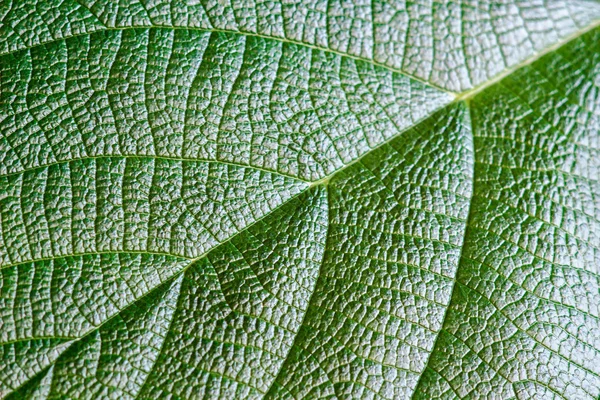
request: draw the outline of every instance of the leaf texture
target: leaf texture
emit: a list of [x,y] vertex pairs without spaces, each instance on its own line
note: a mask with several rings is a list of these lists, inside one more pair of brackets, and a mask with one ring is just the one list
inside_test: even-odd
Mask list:
[[600,117],[599,67],[600,63],[600,30],[596,29],[526,67],[475,97],[471,103],[475,136],[475,177],[470,217],[453,298],[435,350],[423,379],[422,392],[414,398],[458,398],[481,397],[497,399],[592,399],[598,397],[600,385],[600,314]]
[[598,1],[320,2],[62,1],[56,4],[29,0],[0,3],[0,398],[25,399],[366,398],[381,399],[597,399],[600,394],[600,117],[600,34]]
[[55,5],[37,0],[6,0],[0,10],[3,22],[0,28],[0,53],[6,53],[73,36],[89,34],[96,31],[137,27],[177,27],[236,32],[304,44],[371,61],[406,73],[452,91],[461,91],[480,84],[506,68],[519,63],[536,52],[584,27],[600,15],[600,4],[595,0],[548,1],[510,0],[411,1],[359,0],[348,1],[334,0],[327,1],[315,0],[292,2],[240,0],[225,1],[129,0],[62,0]]

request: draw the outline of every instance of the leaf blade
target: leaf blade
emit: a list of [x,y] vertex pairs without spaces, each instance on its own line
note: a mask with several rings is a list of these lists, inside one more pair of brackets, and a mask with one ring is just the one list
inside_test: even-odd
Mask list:
[[191,5],[181,3],[157,2],[148,10],[142,2],[128,1],[115,5],[108,2],[78,2],[69,0],[54,8],[30,0],[16,4],[7,4],[1,12],[3,24],[0,30],[3,46],[1,53],[7,53],[55,40],[110,29],[139,28],[153,26],[236,32],[266,37],[310,46],[369,61],[392,68],[439,87],[458,92],[477,86],[504,70],[521,62],[541,50],[591,23],[600,16],[600,6],[596,0],[559,1],[550,5],[527,2],[482,4],[444,2],[426,5],[412,3],[356,2],[350,7],[341,2],[333,2],[327,5],[316,2],[308,2],[282,5],[274,2],[268,6],[245,1],[228,4],[203,3]]
[[[289,35],[305,34],[278,12],[296,11],[308,18],[306,4],[275,9],[268,24],[260,12],[240,20],[238,8],[220,8],[226,17],[217,21],[207,8],[186,21],[195,27],[172,27],[191,15],[174,5],[133,3],[109,10],[66,2],[52,12],[43,5],[30,14],[28,4],[0,6],[0,35],[11,35],[9,25],[25,15],[35,46],[2,56],[3,79],[0,148],[0,194],[3,273],[21,271],[3,282],[14,294],[2,312],[26,317],[2,348],[10,361],[0,374],[13,396],[137,397],[140,393],[220,396],[290,397],[294,396],[456,398],[474,396],[596,398],[594,358],[581,355],[594,350],[594,281],[577,270],[585,258],[595,264],[595,194],[596,87],[597,41],[585,42],[591,33],[498,81],[488,78],[591,21],[600,9],[594,0],[544,5],[524,2],[487,10],[451,3],[422,8],[412,4],[398,11],[410,17],[376,25],[374,15],[395,15],[386,4],[328,5],[324,36],[290,44]],[[130,252],[131,256],[177,254],[181,265],[136,295],[113,299],[111,293],[142,281],[123,279],[105,297],[120,307],[92,304],[93,284],[110,280],[84,278],[80,316],[68,323],[89,325],[64,338],[75,343],[45,343],[49,336],[29,333],[57,326],[44,295],[57,293],[43,276],[57,259],[84,259],[85,264],[70,263],[74,272],[93,276],[94,258]],[[334,225],[327,228],[327,245],[309,240],[305,246],[325,246],[322,266],[312,259],[313,285],[288,285],[286,271],[300,273],[301,257],[280,265],[255,249],[267,243],[289,256],[299,238],[280,239],[295,221],[277,224],[283,209],[303,210],[297,200],[327,187]],[[161,292],[182,275],[200,277],[184,291],[201,290],[209,274],[218,288],[213,295],[189,295],[190,312],[173,311],[167,320],[170,336],[148,330],[132,339],[116,328],[126,315],[150,305],[145,301],[161,294],[178,297],[180,290]],[[203,349],[188,340],[209,325],[178,324],[179,339],[173,339],[172,321],[184,319],[215,299],[261,327],[221,319],[230,332],[245,351],[228,359],[225,350]],[[527,290],[528,278],[502,276],[486,281],[496,268],[505,268],[497,248],[483,256],[482,243],[508,251],[515,266],[529,257],[542,264],[537,274],[560,267],[559,273]],[[462,96],[475,116],[475,177],[471,179],[470,135],[463,115],[458,130],[437,127],[454,121],[459,107],[434,86],[465,88],[487,82]],[[420,43],[377,53],[377,35],[397,35],[408,25]],[[497,42],[476,56],[470,52],[486,35],[490,15]],[[478,318],[501,323],[457,344]],[[510,295],[542,305],[550,322],[530,324],[539,309],[508,299]],[[133,369],[117,359],[122,354],[138,357],[154,353],[127,376],[118,369]],[[52,14],[49,30],[64,24],[45,45],[39,35],[40,20]],[[295,321],[290,331],[263,316],[276,310]],[[538,368],[553,368],[576,377],[547,380]],[[225,22],[236,34],[196,28]],[[353,200],[362,211],[334,221]],[[219,384],[189,384],[188,376],[218,379]],[[186,348],[190,366],[168,356]],[[245,343],[253,335],[269,342],[268,349]],[[426,157],[428,167],[422,168],[422,149],[443,138]],[[100,354],[110,339],[117,337],[116,353]],[[524,229],[518,243],[501,229]],[[94,24],[105,18],[122,25],[117,29]],[[110,274],[128,270],[100,262]],[[124,329],[144,323],[144,317],[133,317]],[[38,344],[43,362],[31,368]],[[356,37],[338,29],[349,21]],[[169,381],[169,373],[188,383],[178,386]],[[94,177],[78,169],[94,163]],[[567,323],[555,316],[570,312],[573,320]],[[449,348],[469,353],[459,361]],[[393,261],[397,258],[417,257],[416,263]],[[372,20],[358,18],[369,6]],[[572,45],[591,59],[571,54]],[[21,363],[31,374],[14,373]],[[337,252],[353,259],[335,262]],[[490,335],[503,338],[485,347]],[[450,27],[443,44],[437,35]],[[45,320],[30,310],[39,305]],[[77,189],[82,200],[69,204]],[[528,362],[510,358],[513,350]],[[417,80],[392,72],[398,68]],[[439,257],[449,257],[441,271]],[[299,290],[303,295],[278,298]],[[397,336],[378,331],[394,328]],[[417,27],[415,14],[426,21]],[[180,217],[183,208],[194,218]],[[471,199],[471,181],[478,185]],[[81,26],[69,18],[86,20]]]
[[[600,377],[597,367],[598,344],[593,334],[598,322],[597,237],[599,219],[596,212],[598,154],[597,93],[597,40],[599,30],[595,29],[477,95],[473,100],[476,152],[474,199],[456,291],[439,345],[418,398],[429,398],[452,391],[459,397],[477,396],[491,388],[493,395],[519,399],[544,397],[593,399],[598,396],[597,382]],[[522,117],[510,119],[505,117],[508,112]],[[500,118],[511,122],[507,124],[497,124]],[[459,367],[454,372],[448,366],[453,363]],[[474,383],[470,387],[458,381]],[[530,90],[535,84],[540,90]]]

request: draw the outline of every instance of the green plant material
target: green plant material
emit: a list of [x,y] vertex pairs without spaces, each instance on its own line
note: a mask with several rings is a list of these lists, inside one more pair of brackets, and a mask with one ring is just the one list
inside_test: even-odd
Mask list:
[[600,4],[597,0],[492,2],[302,2],[292,3],[65,0],[59,3],[30,0],[0,4],[0,398],[26,399],[363,398],[402,399],[597,399],[600,395],[600,30]]

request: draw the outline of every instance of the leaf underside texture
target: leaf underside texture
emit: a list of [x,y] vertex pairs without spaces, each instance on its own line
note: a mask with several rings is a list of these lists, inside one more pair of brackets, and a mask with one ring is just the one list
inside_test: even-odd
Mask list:
[[102,0],[0,1],[0,399],[399,399],[598,400],[600,393],[600,15],[599,0],[326,1]]

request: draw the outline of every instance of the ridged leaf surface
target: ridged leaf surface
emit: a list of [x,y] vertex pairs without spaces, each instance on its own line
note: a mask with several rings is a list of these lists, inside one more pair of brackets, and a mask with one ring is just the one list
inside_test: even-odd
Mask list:
[[598,0],[556,1],[309,1],[297,2],[209,1],[8,1],[0,3],[0,398],[31,399],[480,399],[597,400],[600,394],[600,36]]

